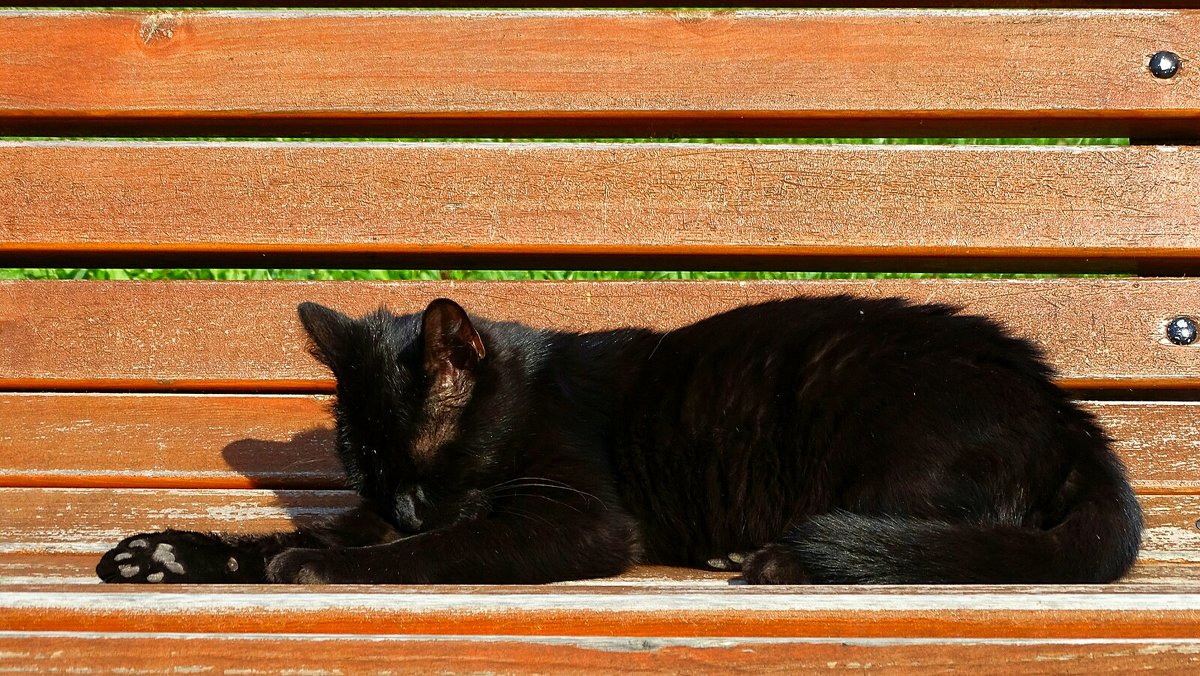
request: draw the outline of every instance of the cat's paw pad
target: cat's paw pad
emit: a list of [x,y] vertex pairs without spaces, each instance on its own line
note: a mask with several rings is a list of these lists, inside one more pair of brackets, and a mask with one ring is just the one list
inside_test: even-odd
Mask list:
[[159,533],[143,534],[128,537],[104,555],[96,568],[97,575],[107,583],[154,583],[221,582],[231,572],[236,571],[238,566],[236,559],[226,551],[228,547],[212,536],[180,531],[167,531]]
[[797,554],[781,544],[769,544],[745,557],[741,570],[743,579],[749,584],[808,584],[810,579]]
[[270,582],[288,584],[328,584],[333,582],[330,566],[328,564],[326,552],[319,550],[298,548],[286,550],[272,559],[267,568],[267,577]]

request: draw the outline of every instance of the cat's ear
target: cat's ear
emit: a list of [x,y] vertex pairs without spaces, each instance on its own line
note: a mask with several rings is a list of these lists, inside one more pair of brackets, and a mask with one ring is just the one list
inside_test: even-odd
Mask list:
[[456,372],[472,370],[485,357],[486,351],[482,340],[464,310],[455,302],[444,298],[431,301],[424,313],[422,328],[426,367],[432,372],[448,372],[451,376]]
[[355,322],[349,317],[337,311],[312,302],[300,303],[297,309],[302,323],[312,343],[312,353],[317,359],[331,368],[342,361],[349,351],[349,338]]

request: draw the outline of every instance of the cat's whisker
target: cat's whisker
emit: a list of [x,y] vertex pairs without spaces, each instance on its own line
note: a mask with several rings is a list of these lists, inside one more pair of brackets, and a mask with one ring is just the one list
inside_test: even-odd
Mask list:
[[492,489],[513,485],[519,486],[532,485],[547,487],[555,487],[567,490],[571,490],[583,493],[585,493],[567,483],[544,477],[518,477],[518,478],[499,483],[491,487]]
[[555,499],[545,495],[534,493],[510,493],[503,496],[508,498],[515,497],[533,497],[542,499],[568,508],[579,513],[584,513],[580,509],[563,501]]
[[591,499],[595,500],[607,508],[603,500],[593,494],[568,486],[559,486],[547,484],[533,483],[513,485],[491,490],[487,494],[494,495],[500,495],[507,491],[528,488],[545,488],[563,490],[573,492],[585,498]]
[[526,512],[508,509],[501,509],[497,512],[504,514],[525,518],[532,521],[536,521],[552,527],[556,524],[544,518]]
[[546,477],[528,476],[523,476],[510,479],[493,485],[492,488],[514,483],[525,481],[536,481],[555,484],[562,486],[569,487],[570,484]]

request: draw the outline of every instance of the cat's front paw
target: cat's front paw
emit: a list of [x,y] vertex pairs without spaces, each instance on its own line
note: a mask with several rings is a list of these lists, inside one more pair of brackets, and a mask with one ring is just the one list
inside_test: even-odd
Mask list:
[[329,552],[325,550],[295,548],[286,550],[272,559],[267,568],[267,577],[270,582],[286,584],[329,584],[335,582],[333,573],[334,569],[329,560]]
[[126,539],[103,555],[95,570],[101,580],[111,583],[212,583],[253,581],[245,578],[250,573],[236,549],[214,536],[192,532],[168,530],[163,532],[134,535]]

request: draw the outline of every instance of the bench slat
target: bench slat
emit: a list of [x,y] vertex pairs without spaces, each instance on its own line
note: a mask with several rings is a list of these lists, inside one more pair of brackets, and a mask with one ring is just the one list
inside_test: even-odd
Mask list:
[[330,388],[329,376],[306,352],[294,306],[301,301],[319,301],[351,313],[365,313],[385,303],[396,311],[417,311],[433,298],[450,295],[472,312],[499,319],[515,319],[553,328],[583,330],[637,324],[670,328],[743,303],[800,294],[845,293],[907,296],[916,300],[952,302],[1006,322],[1018,333],[1041,341],[1062,376],[1062,384],[1072,387],[1192,387],[1200,385],[1200,348],[1172,346],[1164,337],[1164,324],[1174,316],[1200,311],[1200,280],[1134,279],[944,280],[933,279],[790,282],[404,282],[400,283],[296,282],[100,282],[4,281],[0,286],[0,388],[160,390],[232,389],[312,391]]
[[[334,488],[342,485],[342,473],[332,453],[331,424],[326,396],[274,395],[136,395],[37,393],[0,393],[0,486],[212,488]],[[1200,402],[1133,402],[1095,401],[1086,403],[1116,441],[1116,448],[1127,464],[1136,489],[1150,493],[1200,493]]]
[[506,267],[676,267],[722,269],[736,266],[847,269],[1200,270],[1200,148],[1111,147],[1024,147],[754,146],[675,144],[437,144],[0,142],[0,204],[9,205],[0,237],[0,259],[12,264],[161,265],[338,265]]
[[[127,535],[171,527],[188,530],[243,532],[261,532],[292,529],[294,524],[327,518],[357,503],[357,497],[347,491],[254,490],[152,489],[68,489],[0,488],[0,512],[6,515],[0,526],[0,553],[43,552],[68,553],[103,552]],[[1139,497],[1145,510],[1148,529],[1143,541],[1141,560],[1150,563],[1200,563],[1200,495],[1144,495]]]
[[1044,670],[1049,662],[1057,673],[1094,672],[1130,673],[1152,669],[1184,673],[1200,668],[1200,642],[1184,640],[1028,640],[1020,641],[939,639],[916,641],[895,640],[746,639],[516,638],[495,636],[423,638],[390,636],[210,635],[91,633],[78,634],[13,632],[0,635],[0,668],[15,671],[170,673],[173,669],[223,673],[245,670],[254,674],[303,673],[367,673],[385,664],[390,672],[444,673],[448,666],[480,673],[523,673],[556,674],[611,673],[619,663],[622,673],[791,673],[867,666],[878,674],[925,673],[932,669],[992,674],[1001,663],[1009,673]]
[[[15,585],[32,585],[63,584],[93,586],[100,583],[95,574],[95,567],[100,555],[96,552],[76,553],[66,552],[0,552],[0,591]],[[683,588],[728,587],[731,573],[659,566],[639,566],[618,577],[553,583],[552,587],[603,587],[656,589]],[[1147,562],[1139,562],[1118,584],[1122,586],[1133,585],[1154,585],[1181,589],[1200,581],[1200,566],[1190,563],[1171,564]]]
[[243,262],[254,265],[396,264],[481,267],[491,264],[593,268],[600,263],[719,269],[737,266],[849,269],[1044,268],[1075,270],[1193,269],[1200,254],[1200,148],[1069,148],[873,146],[769,146],[672,144],[415,144],[0,142],[0,204],[11,205],[0,239],[0,256],[15,264],[119,264]]
[[[99,558],[98,552],[0,552],[0,589],[17,585],[74,584],[93,586],[100,583],[94,571]],[[618,577],[552,583],[556,586],[662,587],[727,587],[732,574],[724,572],[660,566],[639,566]],[[1141,563],[1120,583],[1172,585],[1176,586],[1200,579],[1200,566],[1189,564],[1163,564]]]
[[[333,488],[342,486],[342,471],[331,451],[333,444],[330,416],[327,409],[331,397],[292,395],[152,395],[0,393],[0,486],[211,488]],[[1195,484],[1200,490],[1200,470]]]
[[200,133],[285,135],[291,133],[477,136],[481,135],[832,136],[1197,136],[1200,88],[1193,77],[1159,82],[1145,69],[1150,54],[1168,47],[1185,56],[1200,49],[1200,14],[1186,11],[754,11],[697,13],[606,11],[506,12],[36,12],[16,10],[0,13],[0,134],[75,135],[97,131],[128,135]]
[[82,595],[76,585],[9,587],[0,593],[0,630],[36,631],[141,632],[154,631],[349,634],[624,636],[890,637],[1089,638],[1101,625],[1107,638],[1193,638],[1200,634],[1200,597],[1191,585],[1180,588],[1135,585],[994,587],[801,587],[788,590],[738,587],[690,589],[563,587],[309,587],[283,586],[178,588],[177,592],[103,584]]
[[[1113,8],[1186,9],[1195,7],[1195,0],[919,0],[855,0],[853,7],[894,9],[908,6],[920,8],[949,8],[956,9],[976,7],[989,9],[1010,7],[1018,9],[1039,8]],[[521,0],[519,7],[556,9],[565,8],[617,8],[627,6],[634,8],[677,7],[666,0]],[[340,0],[338,7],[353,8],[395,8],[399,7],[430,8],[444,7],[452,9],[466,6],[461,0],[411,0],[407,2],[380,0]],[[741,0],[736,6],[748,8],[760,7],[821,8],[829,6],[828,0]],[[205,0],[204,7],[280,7],[278,0]],[[519,5],[513,0],[472,0],[471,7],[507,9]],[[286,6],[294,8],[325,8],[330,6],[329,0],[289,0]],[[732,4],[727,0],[691,0],[688,8],[727,8]],[[56,0],[54,7],[95,7],[87,0]],[[157,7],[152,0],[124,0],[121,7]]]

